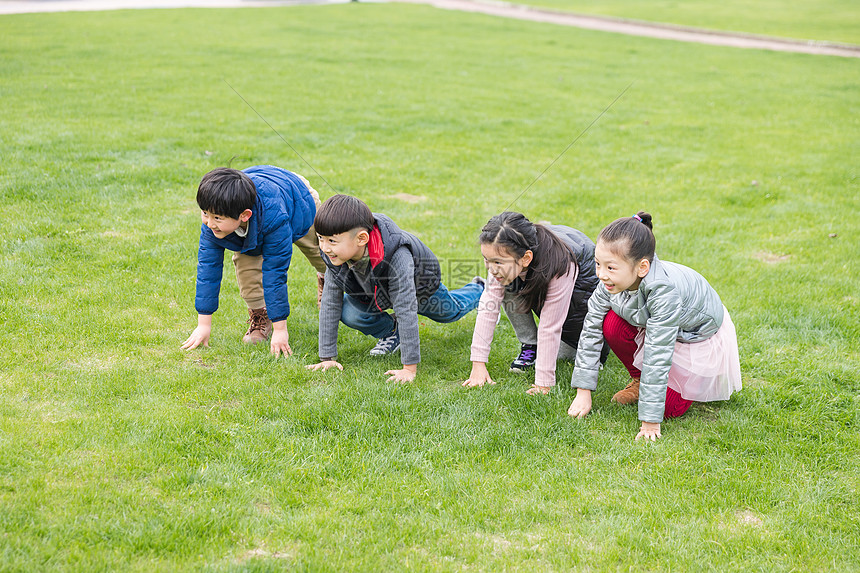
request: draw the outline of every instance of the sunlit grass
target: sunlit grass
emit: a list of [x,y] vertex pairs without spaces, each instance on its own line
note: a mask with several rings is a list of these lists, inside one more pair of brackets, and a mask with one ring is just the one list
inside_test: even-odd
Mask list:
[[[676,44],[406,6],[365,4],[282,9],[183,10],[0,17],[1,224],[0,263],[0,562],[7,571],[469,570],[857,570],[858,550],[858,419],[860,372],[856,240],[858,233],[858,87],[855,61]],[[354,332],[340,333],[343,373],[311,373],[303,367],[316,359],[315,284],[311,267],[298,255],[290,272],[292,359],[272,360],[265,349],[242,346],[246,315],[233,280],[225,280],[211,348],[185,353],[178,346],[194,327],[193,294],[199,221],[193,195],[203,173],[234,158],[233,166],[272,163],[304,173],[321,193],[352,192],[418,235],[444,260],[480,265],[475,236],[488,217],[508,207],[595,235],[606,222],[641,209],[653,212],[660,256],[699,269],[718,290],[738,326],[745,389],[728,403],[696,405],[686,417],[665,424],[663,441],[651,446],[634,442],[636,411],[608,404],[627,377],[614,357],[603,372],[593,414],[583,423],[568,419],[570,365],[560,365],[561,387],[548,397],[526,397],[529,379],[506,372],[517,346],[507,322],[500,326],[489,369],[499,386],[464,392],[473,320],[421,326],[423,361],[414,385],[393,388],[383,375],[398,359],[370,360],[372,341]],[[632,89],[523,196],[521,191],[632,81]],[[317,176],[222,80],[226,79],[319,171]]]

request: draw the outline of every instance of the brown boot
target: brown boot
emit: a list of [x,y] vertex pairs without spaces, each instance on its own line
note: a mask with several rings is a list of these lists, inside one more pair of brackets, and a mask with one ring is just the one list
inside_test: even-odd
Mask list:
[[624,405],[628,405],[636,403],[639,397],[639,392],[640,380],[637,378],[633,378],[629,384],[622,390],[614,394],[613,398],[610,400],[612,402]]
[[321,300],[323,292],[325,280],[324,282],[324,274],[318,272],[317,275],[318,287],[318,291],[317,304],[319,309],[321,306]]
[[249,309],[249,329],[243,337],[243,342],[250,344],[254,344],[268,340],[272,331],[272,324],[268,317],[265,307],[260,309]]

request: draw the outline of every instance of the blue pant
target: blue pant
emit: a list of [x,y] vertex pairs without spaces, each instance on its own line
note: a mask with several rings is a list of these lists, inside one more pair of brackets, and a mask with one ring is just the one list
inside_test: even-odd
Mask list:
[[[442,283],[435,293],[429,297],[419,297],[417,304],[417,314],[424,316],[436,322],[445,323],[457,321],[470,311],[476,308],[483,290],[483,284],[469,283],[459,289],[450,292]],[[378,309],[359,302],[354,298],[345,294],[342,309],[341,320],[344,324],[361,332],[379,339],[389,336],[394,332],[395,322],[391,315]]]

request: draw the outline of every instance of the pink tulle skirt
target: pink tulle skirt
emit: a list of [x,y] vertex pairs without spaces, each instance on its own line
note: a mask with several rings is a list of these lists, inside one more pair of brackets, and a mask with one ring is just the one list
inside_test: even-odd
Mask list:
[[[684,343],[676,341],[674,355],[668,378],[668,386],[681,394],[684,399],[700,402],[727,400],[733,392],[739,391],[742,387],[736,329],[725,307],[723,322],[717,333],[705,341],[694,343]],[[638,348],[634,356],[634,365],[641,370],[643,365],[645,330],[641,328],[636,338]]]

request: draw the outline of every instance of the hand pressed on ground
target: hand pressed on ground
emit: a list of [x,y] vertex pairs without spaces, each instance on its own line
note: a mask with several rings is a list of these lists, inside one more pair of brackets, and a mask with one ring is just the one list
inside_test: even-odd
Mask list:
[[568,410],[568,415],[578,418],[583,418],[589,413],[592,407],[592,394],[590,390],[579,388],[576,396]]
[[481,387],[487,384],[496,384],[491,378],[486,367],[486,364],[481,362],[473,362],[472,368],[469,379],[468,379],[460,384],[464,387],[470,388],[475,387]]
[[403,365],[403,368],[398,370],[389,370],[384,373],[390,376],[387,380],[389,382],[395,382],[402,383],[411,382],[415,379],[417,372],[417,364],[411,365]]
[[646,440],[655,441],[661,437],[661,423],[656,423],[642,422],[640,430],[636,436],[635,440],[642,438]]
[[198,315],[198,325],[187,339],[183,343],[181,346],[182,349],[187,350],[193,349],[201,345],[208,347],[211,333],[211,323],[212,319],[211,315]]
[[320,370],[325,371],[331,368],[336,368],[341,371],[343,371],[343,366],[339,362],[332,360],[327,360],[311,365],[307,365],[305,368],[314,371]]
[[277,323],[273,323],[273,329],[270,344],[270,353],[278,357],[282,353],[286,356],[290,356],[293,352],[289,344],[289,336],[285,325],[285,321],[280,321]]
[[542,394],[544,395],[549,394],[552,388],[551,386],[540,386],[534,383],[526,392],[527,394],[532,395]]

